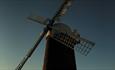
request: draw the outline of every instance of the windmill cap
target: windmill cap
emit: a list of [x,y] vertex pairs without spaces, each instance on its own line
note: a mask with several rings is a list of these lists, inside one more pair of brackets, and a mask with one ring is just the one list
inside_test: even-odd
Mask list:
[[63,23],[55,23],[52,28],[52,31],[54,34],[58,32],[66,33],[70,36],[74,38],[78,38],[76,37],[80,36],[78,32],[76,32],[78,31],[74,29],[73,31],[68,25],[67,25]]

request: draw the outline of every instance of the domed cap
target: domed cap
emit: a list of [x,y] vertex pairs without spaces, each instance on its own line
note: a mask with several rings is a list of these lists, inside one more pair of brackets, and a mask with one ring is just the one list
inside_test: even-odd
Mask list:
[[66,33],[70,36],[74,38],[78,38],[76,37],[80,36],[78,32],[74,30],[74,31],[67,25],[63,23],[55,23],[52,28],[52,33],[54,34],[59,32]]
[[57,23],[53,25],[53,29],[51,30],[56,31],[65,32],[63,33],[67,32],[65,33],[71,33],[72,32],[71,28],[67,25],[63,23]]

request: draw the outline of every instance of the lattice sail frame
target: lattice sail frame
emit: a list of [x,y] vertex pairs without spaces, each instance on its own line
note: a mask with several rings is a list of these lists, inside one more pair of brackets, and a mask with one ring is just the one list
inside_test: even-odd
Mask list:
[[77,52],[81,53],[83,55],[87,56],[92,49],[93,47],[94,49],[95,43],[92,42],[84,38],[80,37],[80,39],[79,37],[80,43],[76,45],[75,50],[76,48]]

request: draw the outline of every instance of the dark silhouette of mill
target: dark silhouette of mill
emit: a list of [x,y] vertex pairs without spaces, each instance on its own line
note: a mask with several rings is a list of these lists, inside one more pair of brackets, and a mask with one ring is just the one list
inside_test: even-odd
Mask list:
[[47,34],[47,38],[46,41],[47,39],[46,47],[45,56],[43,70],[60,70],[58,69],[65,70],[74,70],[78,69],[76,67],[75,55],[74,50],[74,46],[78,43],[80,42],[76,40],[75,36],[77,36],[76,37],[80,35],[75,35],[74,31],[73,33],[68,26],[61,23],[57,23],[56,25],[55,23],[53,27],[57,29],[57,30],[54,29],[53,31],[53,29],[49,31],[48,36]]
[[43,70],[77,70],[77,67],[75,57],[75,51],[76,51],[86,56],[87,56],[87,55],[93,47],[94,45],[94,43],[80,36],[80,35],[77,30],[73,29],[75,30],[72,29],[67,25],[63,23],[59,22],[60,17],[64,15],[65,15],[66,12],[71,5],[73,1],[74,0],[64,0],[64,2],[56,13],[51,19],[39,16],[29,16],[28,19],[39,23],[45,25],[45,26],[42,33],[41,34],[39,38],[36,42],[34,46],[35,47],[33,47],[29,50],[27,54],[22,60],[16,68],[15,70],[21,70],[26,62],[31,56],[35,50],[38,46],[41,41],[44,37],[45,35],[46,37],[46,46],[44,59]]

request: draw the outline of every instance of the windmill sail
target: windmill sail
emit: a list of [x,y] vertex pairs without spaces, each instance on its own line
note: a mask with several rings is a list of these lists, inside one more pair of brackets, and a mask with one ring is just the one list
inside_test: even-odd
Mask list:
[[76,47],[77,52],[81,53],[83,55],[87,56],[92,49],[93,48],[94,48],[95,43],[93,43],[93,42],[81,37],[79,38],[80,42],[78,45],[76,45],[75,49]]
[[49,20],[49,19],[46,18],[41,16],[29,16],[28,19],[34,21],[43,25],[47,25]]

